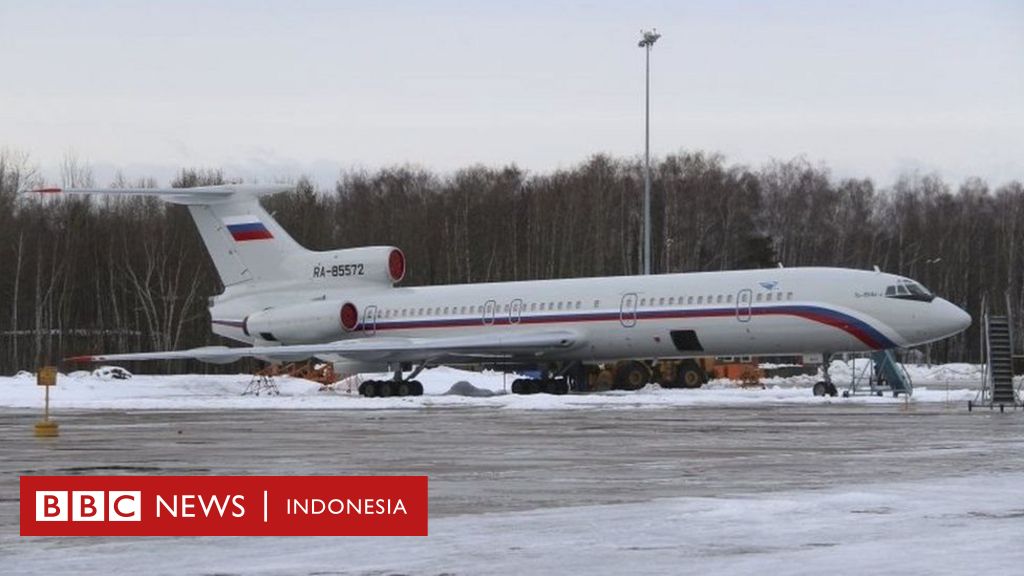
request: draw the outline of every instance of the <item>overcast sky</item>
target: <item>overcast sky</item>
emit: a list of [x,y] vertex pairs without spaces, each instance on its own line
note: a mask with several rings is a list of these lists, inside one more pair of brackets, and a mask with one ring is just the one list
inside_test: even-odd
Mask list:
[[375,167],[406,162],[444,171],[475,163],[501,165],[513,162],[534,173],[572,165],[599,151],[629,157],[643,152],[643,51],[637,47],[640,28],[655,26],[663,35],[652,53],[652,154],[698,149],[722,152],[729,160],[757,166],[770,159],[803,156],[830,166],[836,177],[869,176],[884,186],[905,170],[935,171],[954,183],[975,174],[995,184],[1024,177],[1024,1],[779,1],[465,2],[443,1],[387,2],[149,2],[0,0],[0,145],[27,152],[54,179],[60,157],[70,149],[96,166],[101,185],[117,167],[131,177],[154,174],[162,180],[180,166],[224,166],[230,175],[262,179],[310,174],[323,183],[331,182],[340,167]]

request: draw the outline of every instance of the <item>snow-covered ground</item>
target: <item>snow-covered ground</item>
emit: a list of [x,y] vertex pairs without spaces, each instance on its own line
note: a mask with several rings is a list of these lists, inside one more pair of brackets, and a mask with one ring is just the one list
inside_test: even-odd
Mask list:
[[[905,401],[890,397],[858,396],[847,398],[820,398],[812,396],[811,387],[818,378],[814,376],[764,379],[765,388],[743,388],[730,380],[715,380],[699,390],[667,390],[655,385],[633,392],[615,391],[583,395],[554,396],[548,395],[519,396],[508,393],[515,375],[495,372],[472,372],[443,367],[424,371],[418,378],[424,384],[425,396],[400,398],[361,398],[355,392],[357,378],[340,383],[331,391],[321,391],[319,385],[305,380],[284,377],[276,378],[279,394],[243,395],[250,383],[249,375],[189,375],[157,376],[137,375],[128,380],[118,380],[83,371],[59,376],[56,388],[51,391],[52,406],[56,409],[358,409],[403,409],[448,406],[478,406],[530,410],[598,407],[649,408],[697,405],[745,405],[761,403],[786,404],[838,402],[857,403],[892,403]],[[906,366],[914,384],[913,402],[966,402],[975,396],[981,373],[978,365],[950,364],[938,366]],[[42,390],[36,387],[33,374],[23,373],[12,377],[0,377],[0,407],[37,408],[41,405]],[[837,361],[831,367],[832,376],[840,386],[864,368]],[[449,393],[454,383],[466,381],[488,397]],[[363,378],[385,378],[389,375],[379,374]]]
[[[30,437],[26,413],[13,417],[3,459],[0,529],[0,574],[497,574],[952,574],[1016,574],[1024,563],[1020,414],[973,414],[934,406],[913,411],[851,407],[837,412],[832,404],[893,404],[905,401],[888,397],[819,398],[812,395],[813,375],[766,380],[766,389],[745,389],[720,379],[699,390],[665,390],[653,385],[639,391],[560,396],[506,394],[515,376],[437,368],[420,375],[427,394],[417,398],[360,398],[344,384],[327,393],[309,381],[279,378],[280,395],[244,395],[250,376],[143,376],[118,381],[88,373],[61,375],[51,397],[59,421],[61,410],[123,409],[61,438],[62,446]],[[431,505],[446,512],[433,515],[427,538],[21,538],[16,535],[16,476],[27,471],[62,473],[90,468],[123,470],[140,462],[166,471],[188,466],[211,473],[257,473],[268,470],[390,470],[411,468],[431,476]],[[981,374],[977,366],[908,366],[915,388],[912,403],[959,403],[974,398]],[[31,374],[0,378],[0,407],[39,409],[43,395]],[[223,409],[409,410],[402,412],[349,414],[348,419],[317,411],[273,434],[251,432],[294,417],[288,412],[234,412],[225,421]],[[212,424],[181,426],[167,439],[168,424],[202,417],[204,410],[217,417]],[[492,395],[473,396],[445,394],[460,380]],[[346,442],[309,441],[308,434],[329,426]],[[857,369],[838,362],[830,370],[840,385]],[[679,414],[629,411],[692,406]],[[485,410],[414,411],[431,407],[479,407]],[[132,425],[133,437],[125,449],[125,425]],[[718,406],[754,407],[748,410],[718,410]]]
[[1024,506],[1019,499],[1023,475],[1009,474],[851,487],[824,491],[806,490],[708,498],[675,498],[636,503],[449,517],[431,521],[428,538],[162,538],[107,540],[34,539],[15,547],[5,566],[20,574],[107,574],[111,572],[154,574],[441,574],[810,574],[1019,574],[1024,561]]

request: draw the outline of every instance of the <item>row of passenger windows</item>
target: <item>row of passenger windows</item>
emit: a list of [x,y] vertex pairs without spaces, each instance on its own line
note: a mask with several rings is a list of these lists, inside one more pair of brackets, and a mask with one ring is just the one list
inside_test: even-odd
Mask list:
[[[485,305],[474,305],[408,308],[392,308],[382,309],[378,316],[383,319],[434,316],[491,314],[500,312],[506,314],[511,311],[510,303],[499,306],[495,304],[489,308]],[[718,295],[679,296],[640,298],[638,303],[639,307],[694,305],[733,304],[734,294]],[[519,303],[518,313],[533,312],[568,311],[582,309],[583,304],[581,300],[570,301]],[[754,297],[754,302],[779,302],[793,299],[793,292],[777,292],[757,293]],[[600,309],[601,300],[593,300],[593,309]]]
[[[641,298],[638,304],[642,307],[647,306],[699,305],[712,304],[730,304],[734,302],[734,294],[728,294],[726,295],[719,294],[715,295],[707,295],[671,297]],[[793,300],[793,292],[775,292],[757,293],[754,297],[754,302],[776,302]]]
[[[483,305],[432,307],[389,309],[382,310],[379,317],[386,318],[414,317],[423,316],[470,315],[496,313],[500,311],[506,314],[510,312],[510,303],[499,306],[495,304],[489,309]],[[525,304],[521,302],[519,312],[558,311],[578,310],[582,308],[582,301],[571,301],[545,302]],[[599,300],[594,300],[594,308],[599,307]]]

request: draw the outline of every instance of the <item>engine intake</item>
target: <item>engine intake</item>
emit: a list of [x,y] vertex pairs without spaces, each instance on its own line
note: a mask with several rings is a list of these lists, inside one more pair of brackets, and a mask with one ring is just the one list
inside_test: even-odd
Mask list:
[[348,333],[358,328],[360,320],[357,306],[350,302],[332,301],[325,300],[269,309],[252,314],[245,319],[244,325],[246,334],[268,341],[276,341],[285,344],[293,344],[325,342],[342,338]]

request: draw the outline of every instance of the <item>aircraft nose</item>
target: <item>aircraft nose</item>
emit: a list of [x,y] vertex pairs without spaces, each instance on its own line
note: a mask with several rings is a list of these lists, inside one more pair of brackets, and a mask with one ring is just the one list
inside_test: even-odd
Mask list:
[[967,312],[950,302],[939,297],[938,302],[941,308],[941,312],[938,316],[942,325],[942,329],[946,335],[952,336],[965,330],[972,324],[972,318]]

